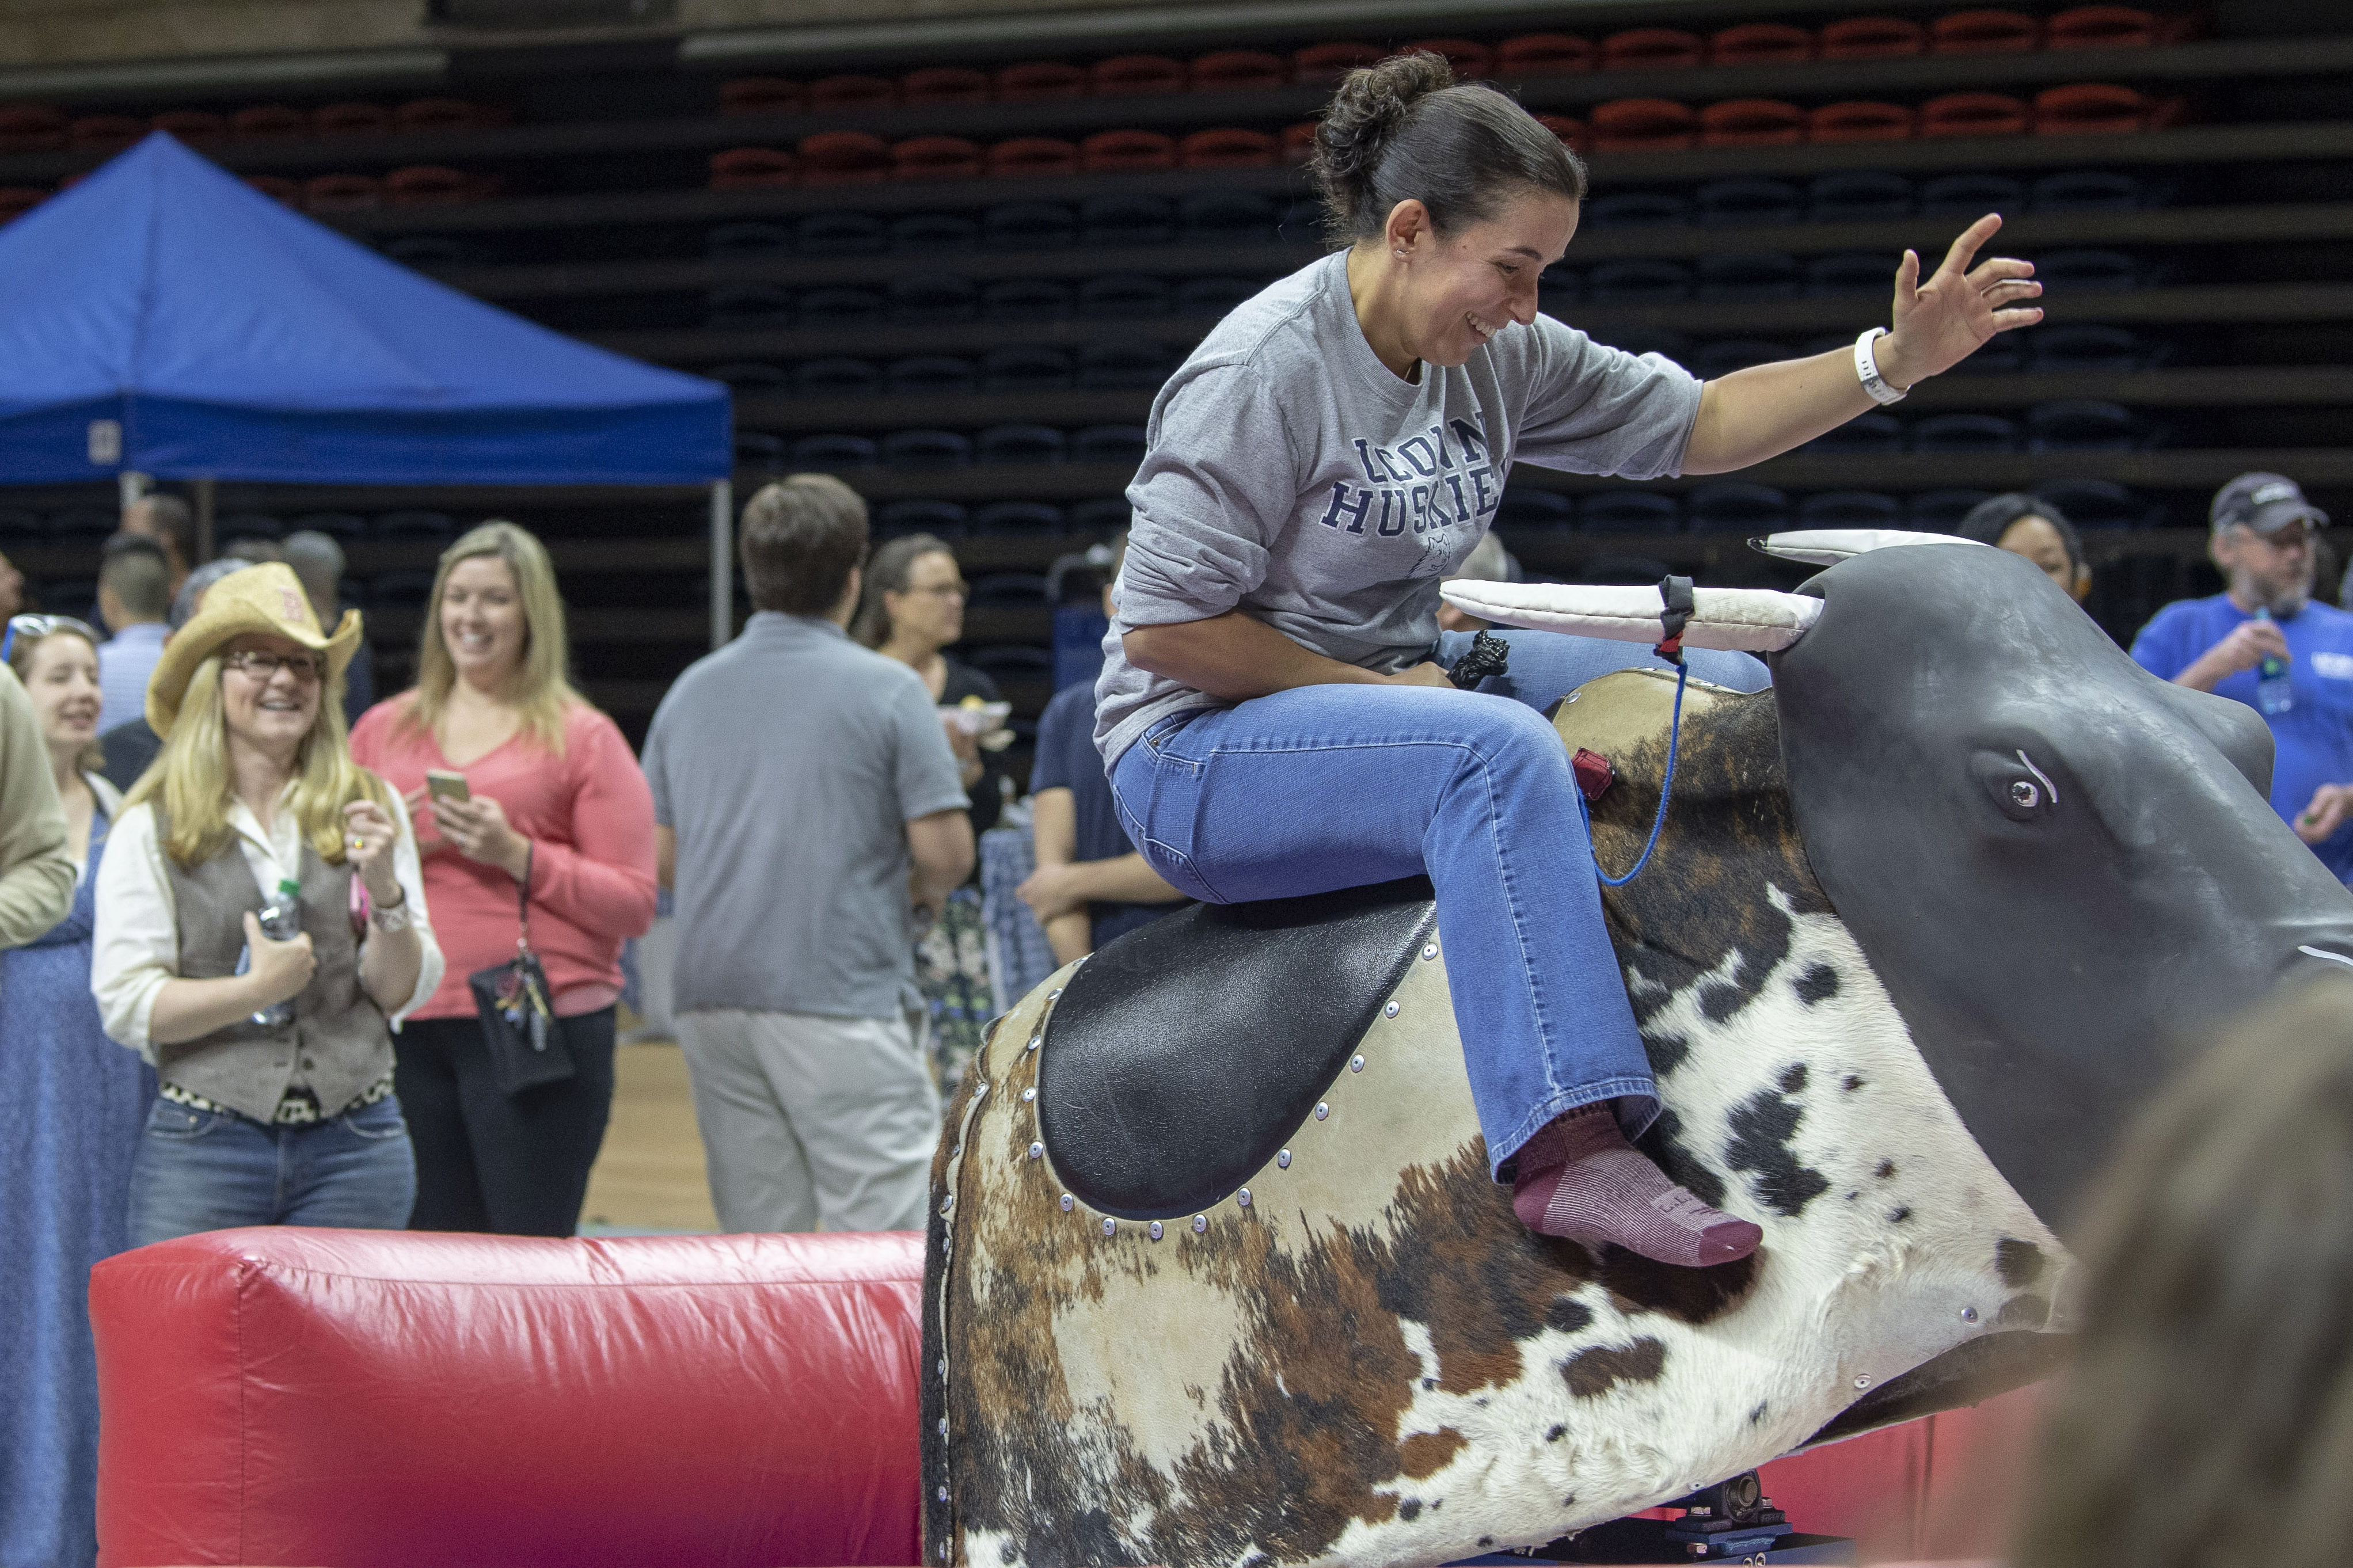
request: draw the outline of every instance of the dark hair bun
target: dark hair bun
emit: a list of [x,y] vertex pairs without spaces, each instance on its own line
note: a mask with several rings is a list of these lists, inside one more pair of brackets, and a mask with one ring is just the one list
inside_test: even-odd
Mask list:
[[1451,68],[1443,56],[1415,49],[1346,73],[1317,128],[1311,168],[1335,210],[1353,211],[1368,190],[1379,156],[1416,100],[1455,84]]

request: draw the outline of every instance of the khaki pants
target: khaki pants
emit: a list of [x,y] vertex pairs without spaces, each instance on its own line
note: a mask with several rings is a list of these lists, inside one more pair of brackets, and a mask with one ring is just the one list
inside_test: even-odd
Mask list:
[[712,1195],[722,1228],[727,1232],[871,1231],[923,1228],[930,1164],[941,1129],[941,1106],[923,1061],[922,1042],[905,1018],[849,1018],[793,1013],[712,1010],[681,1013],[675,1019],[690,1073]]

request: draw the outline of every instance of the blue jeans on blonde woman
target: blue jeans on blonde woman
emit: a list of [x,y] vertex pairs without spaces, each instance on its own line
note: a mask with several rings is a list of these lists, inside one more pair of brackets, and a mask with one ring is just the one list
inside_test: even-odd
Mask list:
[[[1525,630],[1503,634],[1512,645],[1509,672],[1470,693],[1417,687],[1314,686],[1272,694],[1227,709],[1173,716],[1155,725],[1117,760],[1110,777],[1126,828],[1151,866],[1185,894],[1218,904],[1304,895],[1427,873],[1432,880],[1457,1024],[1491,1167],[1499,1167],[1550,1121],[1579,1106],[1613,1099],[1630,1137],[1656,1117],[1655,1086],[1606,929],[1567,751],[1540,710],[1584,682],[1620,668],[1664,668],[1640,646]],[[1745,655],[1692,651],[1692,677],[1746,691],[1770,684],[1763,664]],[[1443,634],[1432,657],[1449,667],[1471,646],[1471,634]]]
[[130,1198],[130,1241],[133,1247],[209,1230],[266,1225],[396,1229],[406,1225],[417,1191],[416,1162],[398,1100],[396,1096],[311,1124],[269,1124],[161,1099],[152,1104],[142,1144],[132,1161]]

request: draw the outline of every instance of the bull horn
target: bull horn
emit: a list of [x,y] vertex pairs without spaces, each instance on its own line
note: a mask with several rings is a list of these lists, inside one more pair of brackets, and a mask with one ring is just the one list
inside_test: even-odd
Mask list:
[[1981,542],[1948,534],[1888,530],[1854,529],[1781,531],[1751,542],[1752,547],[1781,558],[1825,566],[1833,565],[1859,554],[1897,546],[1936,544],[1978,544]]
[[[1663,636],[1662,596],[1657,587],[1503,583],[1455,578],[1440,584],[1443,599],[1470,615],[1496,624],[1655,645]],[[1789,647],[1814,622],[1823,607],[1820,599],[1774,590],[1695,587],[1694,610],[1683,631],[1685,647],[1757,653]]]

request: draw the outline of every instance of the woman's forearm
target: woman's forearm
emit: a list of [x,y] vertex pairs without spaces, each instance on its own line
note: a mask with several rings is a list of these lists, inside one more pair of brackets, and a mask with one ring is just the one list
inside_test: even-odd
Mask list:
[[268,1005],[257,990],[253,974],[244,974],[208,979],[174,978],[165,982],[156,993],[150,1017],[149,1038],[154,1045],[173,1045],[196,1039],[243,1019]]
[[1852,351],[1843,349],[1811,357],[1757,365],[1706,383],[1682,468],[1688,474],[1716,474],[1746,468],[1794,448],[1876,406],[1857,376]]
[[388,1016],[397,1013],[410,1000],[422,969],[423,951],[420,935],[413,926],[396,931],[372,931],[364,947],[360,969],[362,981],[371,999]]
[[1314,653],[1273,628],[1236,610],[1202,620],[1137,627],[1124,634],[1123,649],[1129,661],[1139,668],[1226,700],[1240,700],[1307,686],[1332,684],[1388,684],[1389,679],[1375,672]]

